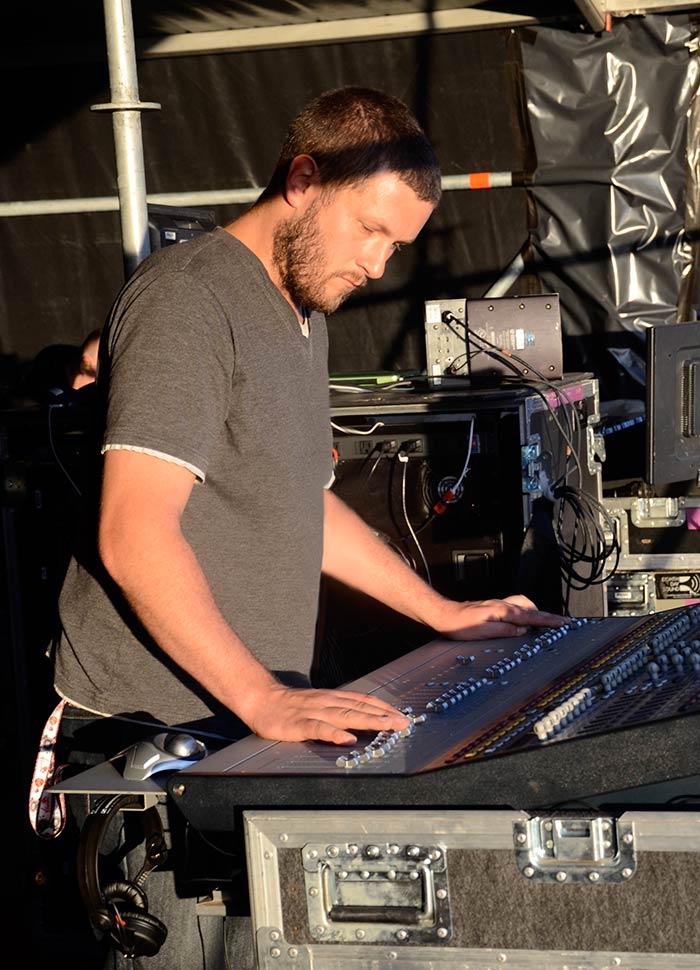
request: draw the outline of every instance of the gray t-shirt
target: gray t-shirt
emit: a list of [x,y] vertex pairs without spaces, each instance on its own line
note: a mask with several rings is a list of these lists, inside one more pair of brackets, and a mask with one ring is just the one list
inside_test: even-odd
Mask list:
[[[109,364],[99,381],[109,380],[104,446],[144,450],[184,464],[198,476],[182,518],[182,531],[194,550],[223,616],[256,657],[288,682],[308,674],[312,656],[322,552],[323,491],[332,474],[327,375],[327,336],[324,317],[313,313],[306,338],[296,317],[256,256],[226,231],[218,229],[202,238],[164,250],[143,263],[116,300],[108,325]],[[77,704],[102,713],[146,712],[171,724],[222,713],[222,707],[159,648],[142,627],[104,571],[91,557],[76,557],[70,565],[59,603],[63,630],[56,657],[55,684],[60,694]]]

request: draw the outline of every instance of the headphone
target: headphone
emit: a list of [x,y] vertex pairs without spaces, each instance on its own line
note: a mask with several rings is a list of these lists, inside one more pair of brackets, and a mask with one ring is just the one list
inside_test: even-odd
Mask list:
[[91,923],[94,928],[106,935],[121,953],[128,958],[149,957],[158,953],[167,936],[167,927],[148,911],[148,900],[143,887],[150,872],[165,862],[168,854],[158,810],[155,806],[138,813],[143,825],[146,855],[143,865],[133,880],[117,880],[102,888],[99,881],[98,860],[101,843],[111,822],[121,809],[139,804],[132,795],[115,795],[102,798],[87,817],[80,836],[77,859],[79,888]]

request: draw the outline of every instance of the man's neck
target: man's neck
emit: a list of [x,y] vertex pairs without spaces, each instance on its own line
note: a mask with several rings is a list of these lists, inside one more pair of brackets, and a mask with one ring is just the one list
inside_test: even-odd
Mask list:
[[225,227],[225,230],[241,242],[256,255],[265,268],[271,280],[293,310],[301,326],[306,322],[303,309],[297,306],[281,282],[273,257],[273,241],[275,228],[283,217],[283,213],[279,211],[279,206],[274,200],[253,208]]

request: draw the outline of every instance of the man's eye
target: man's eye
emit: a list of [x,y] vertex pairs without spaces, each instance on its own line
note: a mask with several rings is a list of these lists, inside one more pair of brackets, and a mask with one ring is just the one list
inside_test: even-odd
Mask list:
[[367,225],[361,222],[361,226],[364,231],[368,233],[372,233],[376,231]]

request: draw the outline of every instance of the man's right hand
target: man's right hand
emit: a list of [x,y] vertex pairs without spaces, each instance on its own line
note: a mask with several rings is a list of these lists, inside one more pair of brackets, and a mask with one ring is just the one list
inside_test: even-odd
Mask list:
[[351,731],[391,731],[405,728],[410,720],[385,701],[354,691],[290,688],[277,684],[266,689],[242,716],[249,727],[259,736],[270,740],[289,741],[315,740],[339,744],[354,744],[358,738]]
[[181,517],[194,485],[194,474],[184,467],[150,455],[123,450],[108,450],[105,459],[100,525],[100,551],[106,568],[150,633],[174,661],[262,738],[290,741],[314,739],[339,744],[353,744],[356,739],[352,731],[389,731],[406,727],[409,720],[385,702],[357,692],[286,688],[278,682],[249,651],[221,614],[197,558],[181,531]]

